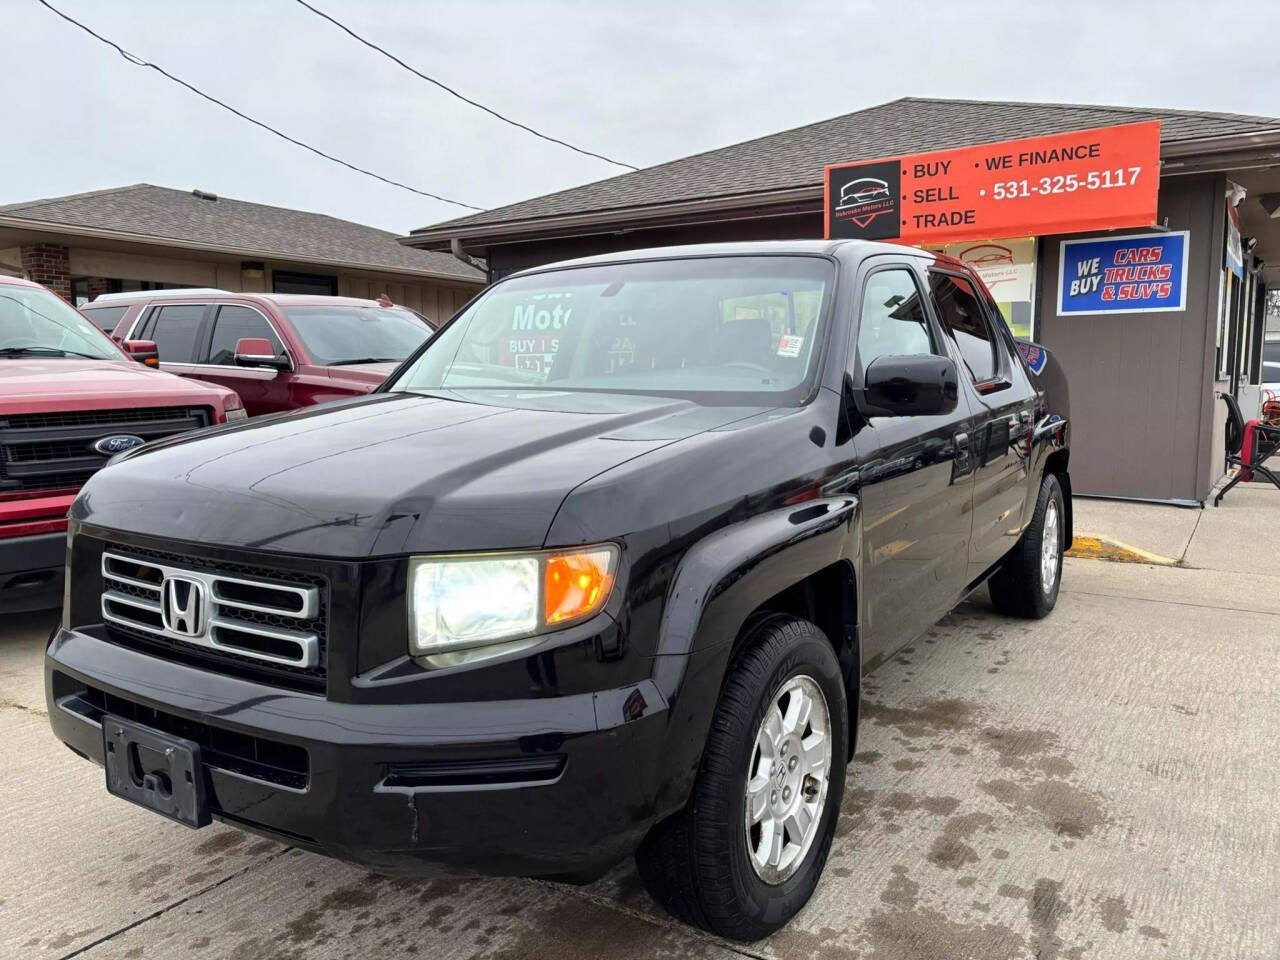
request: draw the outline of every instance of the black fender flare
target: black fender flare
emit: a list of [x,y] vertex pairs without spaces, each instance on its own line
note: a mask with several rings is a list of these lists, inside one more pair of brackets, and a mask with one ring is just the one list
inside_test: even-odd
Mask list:
[[[654,812],[660,818],[684,806],[696,777],[709,727],[736,640],[748,618],[765,600],[840,560],[851,561],[856,578],[857,565],[849,551],[859,538],[860,502],[854,495],[815,499],[761,514],[713,532],[686,551],[667,592],[652,676],[667,705],[667,727],[653,794]],[[853,667],[860,674],[860,651],[854,650]],[[851,691],[851,703],[856,703],[856,685]]]

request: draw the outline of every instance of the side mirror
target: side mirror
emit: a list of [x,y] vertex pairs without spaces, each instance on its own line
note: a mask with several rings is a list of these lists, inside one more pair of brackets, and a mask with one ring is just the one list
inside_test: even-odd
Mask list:
[[956,363],[951,358],[932,355],[911,355],[907,356],[880,356],[867,367],[862,395],[862,407],[868,416],[914,416],[947,414],[954,410],[958,402],[958,377]]
[[287,356],[277,356],[270,341],[264,338],[242,338],[237,341],[234,358],[236,365],[250,367],[267,367],[277,370],[286,370],[291,367]]
[[159,360],[157,344],[153,341],[147,340],[127,340],[119,342],[127,354],[135,360],[149,367],[159,368]]

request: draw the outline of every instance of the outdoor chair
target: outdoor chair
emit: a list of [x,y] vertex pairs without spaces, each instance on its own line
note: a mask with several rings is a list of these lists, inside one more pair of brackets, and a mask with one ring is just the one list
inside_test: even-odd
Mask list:
[[1280,489],[1280,477],[1264,465],[1268,458],[1280,451],[1280,427],[1269,425],[1257,420],[1244,421],[1241,411],[1235,397],[1228,393],[1218,393],[1226,404],[1228,413],[1225,438],[1227,465],[1237,467],[1237,473],[1216,495],[1213,505],[1218,506],[1227,492],[1238,483],[1251,481],[1255,473],[1263,476]]

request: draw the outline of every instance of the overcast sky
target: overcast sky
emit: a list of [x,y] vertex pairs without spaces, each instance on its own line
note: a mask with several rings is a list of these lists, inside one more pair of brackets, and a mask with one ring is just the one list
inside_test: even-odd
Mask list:
[[[1274,40],[1280,33],[1280,3],[1250,4],[1218,17],[1207,3],[1150,2],[1052,3],[753,2],[749,0],[657,2],[313,0],[315,6],[466,95],[558,137],[642,167],[852,111],[904,95],[1157,106],[1280,116]],[[49,0],[131,51],[299,139],[397,180],[479,206],[492,207],[612,175],[619,171],[513,129],[419,80],[290,0]],[[0,0],[5,39],[0,64],[0,204],[143,182],[330,214],[402,232],[467,212],[361,177],[273,137],[121,57],[31,0]],[[815,169],[840,157],[814,157]]]

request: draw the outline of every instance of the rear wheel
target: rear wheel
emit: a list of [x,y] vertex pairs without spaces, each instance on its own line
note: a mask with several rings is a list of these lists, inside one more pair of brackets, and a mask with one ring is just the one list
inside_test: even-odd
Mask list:
[[1060,588],[1065,530],[1065,506],[1061,486],[1055,474],[1046,474],[1042,481],[1033,518],[1018,544],[989,581],[989,589],[995,609],[1004,614],[1035,619],[1043,618],[1054,608]]
[[698,778],[686,808],[653,828],[636,855],[640,874],[653,897],[680,919],[734,940],[756,940],[782,927],[809,899],[825,865],[843,792],[848,734],[848,706],[840,665],[828,640],[816,626],[802,619],[778,615],[755,626],[726,681],[711,725]]

